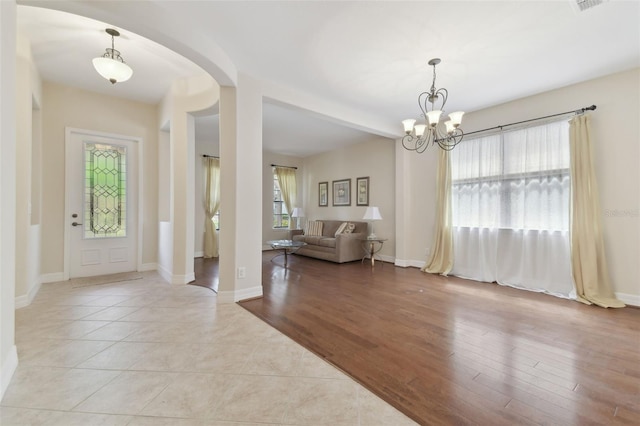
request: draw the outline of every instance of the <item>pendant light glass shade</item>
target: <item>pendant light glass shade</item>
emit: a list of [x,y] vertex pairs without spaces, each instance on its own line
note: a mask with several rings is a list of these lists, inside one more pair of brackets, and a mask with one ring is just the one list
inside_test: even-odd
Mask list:
[[116,30],[108,27],[105,31],[111,36],[112,42],[111,48],[106,48],[106,52],[103,56],[95,58],[92,60],[95,69],[102,77],[108,80],[113,84],[126,81],[131,78],[133,71],[124,61],[118,50],[115,50],[114,43],[114,38],[121,34]]
[[134,71],[126,64],[117,60],[106,57],[93,58],[93,65],[97,72],[104,78],[108,80],[113,84],[126,81],[130,79]]

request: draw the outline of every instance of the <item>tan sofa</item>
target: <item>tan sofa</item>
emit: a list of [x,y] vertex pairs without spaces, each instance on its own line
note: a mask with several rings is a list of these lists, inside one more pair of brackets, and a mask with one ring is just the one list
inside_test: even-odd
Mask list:
[[[361,260],[365,254],[363,250],[362,241],[367,235],[368,226],[367,222],[346,221],[338,220],[322,220],[323,224],[322,236],[312,236],[304,235],[303,230],[292,230],[292,240],[304,242],[308,244],[296,251],[296,254],[307,256],[339,263]],[[353,223],[356,226],[352,233],[341,233],[336,236],[335,234],[340,225],[345,222]]]

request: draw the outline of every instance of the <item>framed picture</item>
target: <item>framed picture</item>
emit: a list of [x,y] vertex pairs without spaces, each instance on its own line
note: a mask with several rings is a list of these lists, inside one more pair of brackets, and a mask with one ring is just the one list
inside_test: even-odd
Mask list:
[[319,206],[322,207],[327,207],[328,205],[328,182],[320,182],[319,185]]
[[351,190],[351,179],[343,179],[339,180],[333,181],[333,206],[351,206],[351,198],[350,194]]
[[357,195],[356,206],[369,206],[369,177],[360,177],[356,179],[357,183],[356,185],[357,189]]

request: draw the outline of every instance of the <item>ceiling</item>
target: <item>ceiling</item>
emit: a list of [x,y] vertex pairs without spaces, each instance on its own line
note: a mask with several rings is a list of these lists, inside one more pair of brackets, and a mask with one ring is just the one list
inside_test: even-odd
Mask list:
[[[397,126],[400,136],[402,118],[418,118],[417,94],[430,87],[432,75],[427,61],[435,56],[443,59],[437,70],[437,87],[446,87],[449,92],[448,111],[463,110],[469,112],[523,97],[640,66],[640,2],[613,0],[579,13],[570,0],[544,1],[515,1],[425,1],[421,2],[379,1],[334,2],[330,1],[166,1],[158,3],[175,18],[206,34],[226,52],[239,70],[256,78],[358,111],[367,111],[383,124]],[[103,29],[109,25],[60,12],[21,6],[18,10],[18,26],[31,40],[34,59],[44,79],[151,103],[159,102],[173,79],[201,73],[201,69],[179,55],[153,42],[123,30],[115,46],[134,70],[134,77],[128,82],[112,86],[94,72],[90,59],[101,54],[111,41]],[[264,143],[266,149],[290,155],[305,156],[337,147],[344,143],[356,143],[370,136],[362,131],[333,123],[295,108],[264,103]]]

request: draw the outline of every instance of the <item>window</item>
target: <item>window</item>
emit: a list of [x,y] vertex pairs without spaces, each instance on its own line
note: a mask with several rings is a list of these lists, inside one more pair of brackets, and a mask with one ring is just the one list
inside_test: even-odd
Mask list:
[[452,211],[454,262],[451,273],[456,276],[553,294],[562,297],[572,297],[573,285],[571,266],[569,227],[570,180],[569,127],[567,121],[562,121],[461,142],[451,153]]
[[220,210],[218,210],[213,217],[212,221],[214,222],[214,226],[216,230],[219,230],[220,228]]
[[568,122],[562,121],[461,142],[451,153],[453,226],[468,227],[529,230],[567,231],[569,226],[569,199],[570,171]]
[[127,180],[126,175],[127,167],[126,162],[127,158],[126,147],[114,145],[108,145],[86,142],[84,146],[85,163],[84,216],[84,238],[96,238],[123,237],[127,236],[126,223]]
[[289,214],[282,198],[280,187],[278,181],[277,175],[274,172],[273,177],[273,229],[284,228],[289,228]]

